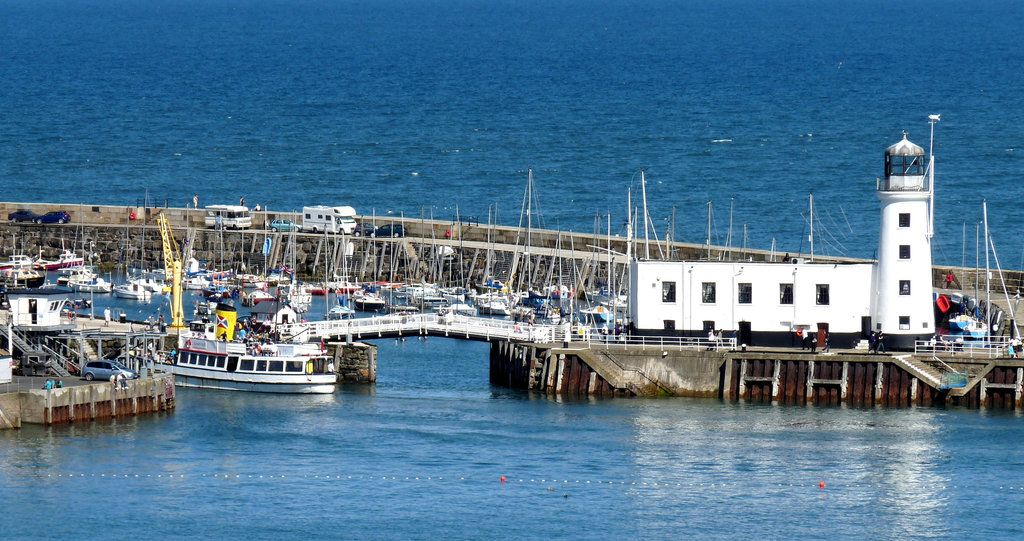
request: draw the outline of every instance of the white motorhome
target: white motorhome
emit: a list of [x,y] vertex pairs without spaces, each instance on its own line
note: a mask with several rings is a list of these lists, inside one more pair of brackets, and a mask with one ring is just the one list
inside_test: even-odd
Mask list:
[[213,205],[205,207],[204,219],[206,227],[218,227],[224,229],[246,229],[251,227],[251,216],[248,207],[236,205]]
[[356,215],[355,209],[350,206],[339,206],[335,207],[321,206],[308,206],[303,208],[303,217],[302,230],[306,232],[321,233],[319,232],[353,234],[357,224],[355,219]]

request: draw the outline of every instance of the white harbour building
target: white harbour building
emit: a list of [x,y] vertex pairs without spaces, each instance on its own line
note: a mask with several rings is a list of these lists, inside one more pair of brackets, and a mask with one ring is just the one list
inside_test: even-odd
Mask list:
[[827,332],[833,347],[851,347],[874,331],[883,332],[887,348],[912,349],[915,340],[929,339],[935,332],[931,252],[934,159],[919,146],[908,141],[905,133],[903,140],[885,150],[885,177],[877,181],[876,192],[881,204],[878,261],[869,263],[820,263],[797,258],[784,262],[722,261],[668,261],[636,260],[631,262],[628,315],[631,333],[647,335],[706,336],[710,330],[722,330],[727,336],[735,331],[739,343],[754,346],[799,346],[797,331],[813,336],[822,346]]

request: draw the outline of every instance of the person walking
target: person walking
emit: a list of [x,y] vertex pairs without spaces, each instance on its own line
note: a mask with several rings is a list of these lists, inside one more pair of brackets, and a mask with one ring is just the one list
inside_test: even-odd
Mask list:
[[877,351],[878,340],[878,336],[876,332],[872,332],[869,338],[869,353],[876,353]]
[[111,310],[109,306],[104,309],[104,326],[109,326],[109,325],[111,318]]
[[877,336],[876,343],[876,352],[881,354],[886,352],[886,348],[884,342],[884,337],[883,332],[879,331]]

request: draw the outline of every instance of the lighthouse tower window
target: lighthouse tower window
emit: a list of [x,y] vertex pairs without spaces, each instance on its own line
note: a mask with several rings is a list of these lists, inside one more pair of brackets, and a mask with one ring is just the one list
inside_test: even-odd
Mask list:
[[899,259],[903,260],[910,259],[910,245],[899,245]]
[[910,280],[899,280],[899,295],[910,295]]
[[906,228],[910,227],[910,213],[899,213],[898,218],[898,226],[901,228]]
[[910,316],[899,316],[899,330],[910,330]]

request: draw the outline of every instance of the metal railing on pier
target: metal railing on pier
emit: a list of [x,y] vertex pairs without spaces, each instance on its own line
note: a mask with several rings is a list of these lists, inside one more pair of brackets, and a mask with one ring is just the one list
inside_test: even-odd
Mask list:
[[915,341],[915,354],[926,355],[961,357],[970,358],[985,358],[989,359],[1009,355],[1010,338],[1006,337],[991,337],[986,339],[972,340],[937,340]]

